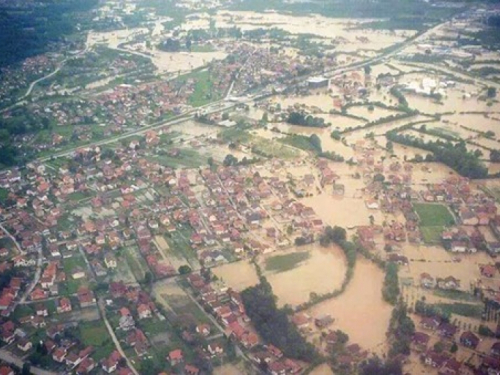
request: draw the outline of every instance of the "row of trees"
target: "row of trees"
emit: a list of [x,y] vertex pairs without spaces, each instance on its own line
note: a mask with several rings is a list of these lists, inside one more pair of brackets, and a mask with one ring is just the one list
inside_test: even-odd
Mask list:
[[326,127],[327,125],[324,119],[319,117],[315,117],[311,115],[308,115],[303,112],[290,112],[286,121],[290,124],[303,126],[310,127]]
[[393,305],[395,305],[398,299],[400,291],[399,287],[398,272],[397,266],[394,262],[389,262],[386,266],[384,282],[383,286],[382,293],[384,300]]
[[442,163],[450,167],[463,176],[475,179],[488,177],[488,170],[479,159],[478,155],[467,150],[465,142],[461,141],[456,144],[450,142],[436,141],[425,142],[424,140],[407,135],[401,134],[395,131],[390,131],[385,135],[390,141],[418,148],[432,152],[434,156],[434,160]]
[[392,313],[388,331],[389,333],[390,342],[389,357],[395,358],[394,357],[400,354],[406,355],[410,354],[410,346],[412,338],[415,332],[415,326],[412,320],[408,315],[406,305],[400,300],[394,308]]
[[335,298],[343,293],[352,279],[357,258],[356,251],[356,247],[354,243],[347,240],[346,232],[345,229],[337,226],[333,227],[327,226],[324,232],[320,238],[320,245],[324,247],[330,246],[332,243],[338,245],[343,250],[347,263],[347,270],[344,279],[340,288],[335,290],[334,291],[319,295],[313,292],[310,295],[310,300],[300,305],[295,310],[300,311],[307,309],[316,304],[331,298]]

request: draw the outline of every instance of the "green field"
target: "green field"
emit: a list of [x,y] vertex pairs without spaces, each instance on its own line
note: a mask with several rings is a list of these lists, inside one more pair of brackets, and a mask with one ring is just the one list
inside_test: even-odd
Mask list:
[[447,226],[454,225],[455,221],[449,210],[446,206],[439,204],[413,203],[413,206],[420,220],[420,225],[425,227],[440,226]]
[[309,137],[304,136],[300,135],[288,135],[288,136],[281,138],[278,139],[278,142],[290,145],[290,146],[298,148],[307,151],[311,151],[315,152],[316,150],[310,141]]
[[138,248],[126,247],[124,253],[125,257],[129,266],[129,267],[137,281],[141,281],[144,279],[146,271],[149,271],[149,268],[144,260],[141,255]]
[[0,188],[0,203],[5,202],[7,199],[9,192],[9,190],[4,188]]
[[450,226],[455,224],[455,220],[447,207],[441,204],[414,203],[413,206],[420,220],[420,228],[423,239],[426,243],[435,243],[440,241],[441,234],[445,227]]
[[473,294],[469,293],[459,290],[450,290],[434,289],[433,294],[439,297],[455,300],[457,300],[469,302],[477,302],[479,301],[478,297],[474,296]]
[[209,70],[202,70],[198,71],[194,71],[185,75],[179,76],[178,81],[185,82],[189,79],[195,79],[195,84],[194,91],[189,98],[189,103],[195,107],[202,106],[218,99],[221,96],[213,92],[212,88],[213,84]]
[[433,306],[441,311],[446,314],[453,314],[468,317],[480,319],[483,311],[483,306],[478,304],[459,303],[457,302],[455,303],[443,303],[433,304]]
[[420,229],[422,237],[425,243],[436,243],[440,242],[441,238],[441,235],[445,227],[441,226],[429,226],[427,227],[421,226]]
[[165,154],[152,156],[147,158],[162,165],[173,168],[183,167],[192,168],[197,168],[201,166],[207,165],[207,157],[200,155],[196,150],[188,149],[179,149],[179,155],[175,157]]
[[81,323],[79,325],[79,333],[81,337],[82,343],[87,346],[92,346],[95,350],[93,357],[96,361],[109,356],[114,349],[115,351],[115,346],[103,322],[101,321],[95,321],[97,322]]
[[266,271],[275,272],[283,272],[294,269],[298,265],[306,260],[310,257],[310,253],[307,251],[303,251],[301,252],[296,252],[288,254],[281,255],[277,255],[266,259],[265,263],[265,267]]
[[191,48],[191,52],[203,53],[214,52],[216,51],[213,46],[209,45],[192,45]]

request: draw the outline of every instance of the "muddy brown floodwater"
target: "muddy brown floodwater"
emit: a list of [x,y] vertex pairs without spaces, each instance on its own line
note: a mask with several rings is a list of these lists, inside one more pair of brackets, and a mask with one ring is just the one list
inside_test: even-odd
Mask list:
[[241,261],[239,262],[231,263],[223,265],[218,267],[212,268],[212,272],[220,279],[224,281],[227,286],[233,288],[234,290],[241,291],[246,288],[254,285],[258,284],[259,280],[254,267],[249,261]]
[[380,354],[384,353],[386,349],[386,334],[392,310],[391,306],[383,300],[381,292],[384,276],[383,272],[374,264],[362,258],[358,258],[353,278],[343,294],[337,298],[326,301],[311,308],[306,312],[313,317],[329,313],[335,320],[332,329],[340,329],[349,335],[350,342],[357,343],[366,350]]
[[[286,252],[277,252],[270,254],[261,260],[261,266],[267,279],[271,283],[274,293],[278,298],[278,305],[283,306],[287,304],[294,306],[308,301],[311,292],[322,294],[332,292],[340,287],[344,279],[346,269],[345,258],[341,249],[337,247],[323,248],[318,243],[290,249]],[[309,251],[310,258],[297,265],[292,270],[281,272],[269,272],[265,270],[265,259],[271,257],[278,255],[285,255],[290,252],[296,252]]]

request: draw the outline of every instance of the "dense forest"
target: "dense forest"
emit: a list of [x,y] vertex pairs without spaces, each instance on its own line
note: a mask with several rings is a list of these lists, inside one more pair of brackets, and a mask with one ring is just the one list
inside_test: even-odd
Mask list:
[[78,24],[80,20],[79,14],[86,14],[97,4],[99,0],[88,0],[84,1],[74,0],[41,0],[35,5],[24,8],[4,6],[0,7],[0,67],[19,62],[28,57],[47,52],[53,43],[63,41],[65,37],[77,31]]

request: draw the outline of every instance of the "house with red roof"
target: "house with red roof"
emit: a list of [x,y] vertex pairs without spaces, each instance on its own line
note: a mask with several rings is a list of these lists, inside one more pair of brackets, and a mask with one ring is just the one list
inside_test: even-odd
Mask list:
[[171,351],[168,356],[168,360],[172,367],[178,364],[183,362],[184,360],[183,354],[181,349],[178,349]]

